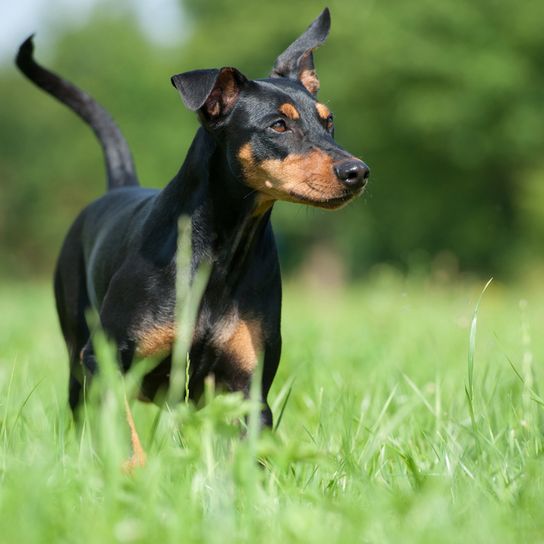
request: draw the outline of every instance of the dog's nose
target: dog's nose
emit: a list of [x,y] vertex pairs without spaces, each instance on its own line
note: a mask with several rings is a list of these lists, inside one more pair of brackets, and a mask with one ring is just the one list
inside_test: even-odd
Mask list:
[[334,167],[335,172],[338,179],[351,189],[355,190],[364,187],[370,174],[370,168],[363,162],[356,159],[348,159],[335,164]]

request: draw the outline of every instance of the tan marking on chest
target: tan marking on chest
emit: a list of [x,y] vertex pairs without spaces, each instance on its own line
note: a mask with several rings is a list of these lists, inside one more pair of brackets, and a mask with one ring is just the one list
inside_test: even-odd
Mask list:
[[141,357],[156,356],[169,353],[172,349],[175,339],[176,330],[174,324],[170,323],[171,324],[156,325],[143,331],[139,331],[138,336],[136,352],[137,356]]
[[279,107],[279,111],[288,118],[293,120],[297,120],[301,117],[298,111],[295,107],[295,106],[289,103],[284,103]]
[[236,318],[220,331],[215,340],[218,348],[234,359],[235,364],[240,371],[251,373],[255,370],[259,358],[262,354],[263,346],[262,331],[260,323],[255,320]]

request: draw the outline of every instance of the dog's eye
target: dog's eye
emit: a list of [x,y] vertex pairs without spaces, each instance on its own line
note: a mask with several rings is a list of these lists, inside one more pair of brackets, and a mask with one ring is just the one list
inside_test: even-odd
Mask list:
[[271,125],[270,124],[270,128],[277,132],[282,133],[287,131],[288,129],[286,122],[282,119],[280,119],[276,121]]
[[327,118],[325,122],[326,129],[331,133],[334,127],[333,117],[331,113]]

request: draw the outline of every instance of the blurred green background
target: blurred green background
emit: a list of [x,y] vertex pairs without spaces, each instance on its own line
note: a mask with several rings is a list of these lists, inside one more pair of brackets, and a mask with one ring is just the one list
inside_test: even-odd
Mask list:
[[[331,0],[332,29],[328,42],[314,55],[321,82],[320,98],[335,112],[337,141],[367,162],[373,171],[366,196],[336,214],[289,204],[278,204],[273,217],[286,273],[318,268],[341,278],[359,277],[384,262],[404,270],[513,276],[541,269],[544,228],[544,43],[542,0],[427,0],[407,1]],[[107,1],[85,2],[85,13],[76,20],[61,14],[68,2],[56,0],[48,4],[47,15],[26,34],[36,30],[37,58],[89,92],[111,112],[129,141],[143,186],[163,187],[180,167],[197,125],[195,115],[185,110],[168,77],[189,69],[234,65],[251,78],[265,77],[277,55],[319,14],[325,3],[299,0],[253,3],[236,0],[178,0],[179,13],[163,34],[155,25],[154,38],[144,26],[160,16],[161,2],[143,18],[137,2]],[[0,271],[2,277],[48,276],[67,228],[80,208],[104,191],[105,179],[99,147],[89,129],[74,115],[25,81],[5,56],[0,67]],[[15,54],[19,39],[11,45]],[[14,3],[7,10],[21,9]]]

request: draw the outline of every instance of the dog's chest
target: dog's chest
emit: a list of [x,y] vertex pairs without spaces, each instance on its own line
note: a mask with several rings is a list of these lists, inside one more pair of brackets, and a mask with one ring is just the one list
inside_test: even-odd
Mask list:
[[[193,337],[193,345],[200,344],[202,356],[220,358],[227,361],[238,370],[249,374],[254,370],[258,360],[262,353],[264,344],[262,324],[257,319],[242,315],[237,310],[233,309],[218,318],[213,318],[205,313],[198,318]],[[171,354],[176,338],[176,324],[171,321],[167,323],[154,323],[141,328],[138,332],[136,355],[140,357],[163,357]]]
[[232,310],[215,322],[209,330],[208,336],[211,349],[237,370],[249,374],[253,372],[262,353],[264,343],[262,325],[259,320],[246,316],[240,315],[236,310]]

